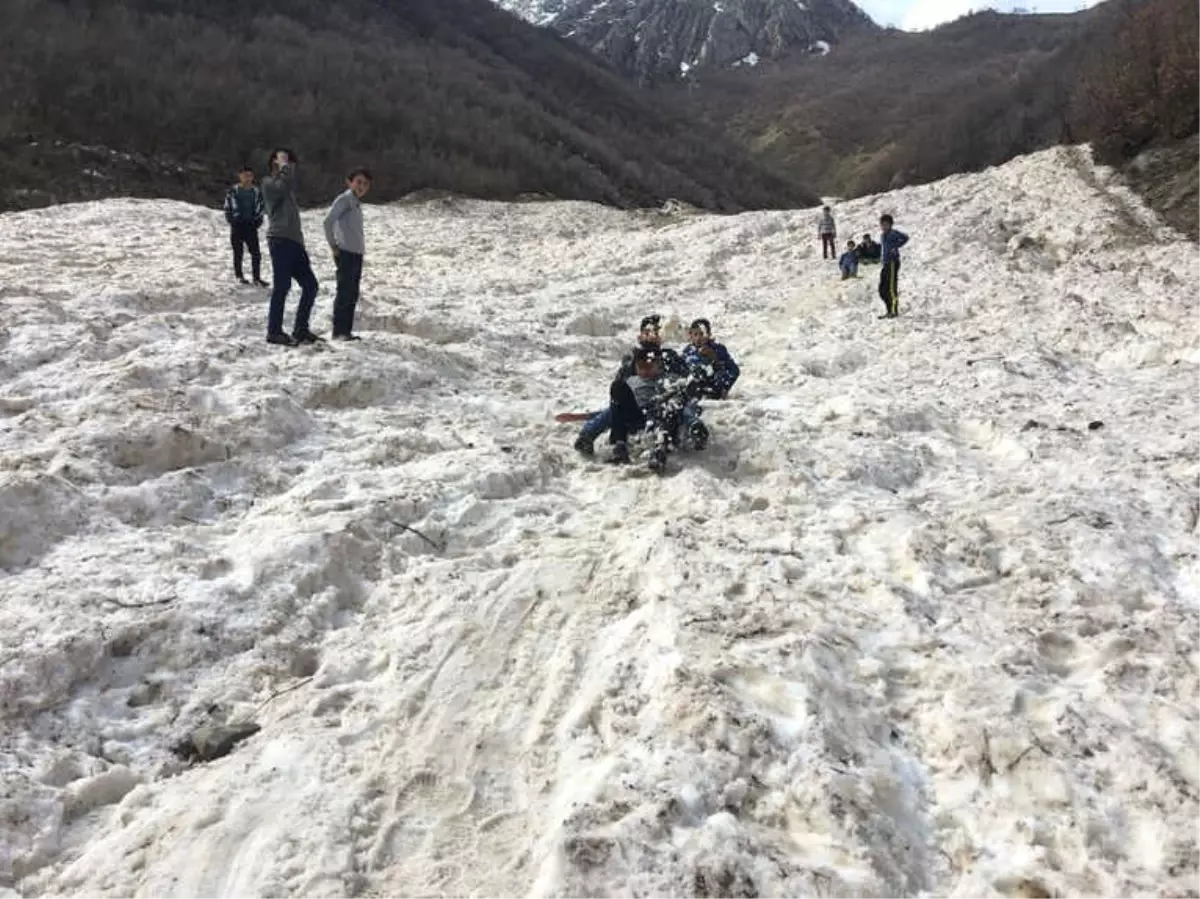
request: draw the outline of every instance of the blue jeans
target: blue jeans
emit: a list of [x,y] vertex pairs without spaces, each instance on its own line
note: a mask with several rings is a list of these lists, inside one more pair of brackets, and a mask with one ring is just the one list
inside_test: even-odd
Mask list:
[[579,437],[595,441],[602,433],[611,429],[613,416],[611,405],[600,411],[591,413],[591,417],[584,423]]
[[273,268],[273,284],[268,317],[268,336],[282,334],[286,298],[291,286],[291,281],[295,280],[301,288],[301,294],[295,317],[293,335],[309,332],[309,320],[318,290],[318,283],[313,273],[305,247],[293,241],[283,238],[270,238],[268,242]]
[[[602,434],[612,428],[613,418],[613,410],[610,406],[602,410],[591,413],[591,417],[585,422],[580,432],[580,437],[594,441]],[[692,423],[700,419],[701,409],[696,400],[689,400],[682,409],[680,418],[681,426],[680,430],[682,434],[686,435]]]

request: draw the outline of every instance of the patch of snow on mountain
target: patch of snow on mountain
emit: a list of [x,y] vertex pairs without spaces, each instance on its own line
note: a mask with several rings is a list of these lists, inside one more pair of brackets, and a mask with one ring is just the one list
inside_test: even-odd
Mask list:
[[536,25],[543,26],[548,25],[553,22],[562,7],[562,0],[494,0],[500,7]]
[[[816,209],[738,215],[620,211],[580,202],[509,204],[451,199],[364,208],[368,240],[356,344],[285,349],[265,344],[266,292],[234,286],[220,212],[169,201],[116,200],[0,215],[0,779],[0,882],[17,895],[1189,895],[1196,885],[1197,751],[1197,273],[1194,245],[1162,227],[1080,149],[1054,149],[978,173],[834,205],[841,239],[871,231],[886,210],[905,233],[898,321],[880,321],[875,267],[846,282],[819,252]],[[672,345],[693,317],[708,316],[744,371],[730,399],[705,403],[711,447],[672,457],[665,477],[580,460],[553,413],[601,408],[641,315],[661,312]],[[197,728],[248,721],[262,727],[223,758],[189,766],[168,747]],[[322,288],[313,323],[328,333],[333,275],[315,210],[302,217]]]

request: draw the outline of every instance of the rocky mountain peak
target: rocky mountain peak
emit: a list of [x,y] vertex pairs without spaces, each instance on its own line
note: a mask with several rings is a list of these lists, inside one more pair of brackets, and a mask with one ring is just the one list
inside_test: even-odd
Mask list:
[[827,53],[849,30],[879,27],[851,0],[496,0],[499,4],[533,23],[551,28],[610,61],[615,67],[644,83],[677,80],[702,70],[748,66],[792,52]]

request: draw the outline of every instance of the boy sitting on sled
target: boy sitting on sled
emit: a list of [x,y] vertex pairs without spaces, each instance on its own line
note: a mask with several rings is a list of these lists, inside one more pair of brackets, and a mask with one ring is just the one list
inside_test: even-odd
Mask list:
[[[661,346],[660,324],[661,318],[657,313],[643,317],[640,324],[637,344],[622,360],[615,377],[619,380],[626,379],[634,374],[634,355],[642,348],[660,349],[663,368],[673,375],[684,376],[688,375],[688,364],[674,351]],[[591,455],[593,451],[593,444],[598,437],[611,427],[611,407],[590,413],[575,442],[575,449],[585,455]]]
[[645,430],[654,439],[648,467],[660,472],[665,466],[668,449],[680,445],[681,431],[686,430],[687,441],[696,449],[703,449],[707,441],[707,430],[699,418],[699,407],[693,402],[700,383],[692,378],[668,378],[664,376],[664,352],[659,348],[641,345],[633,354],[633,375],[616,379],[610,389],[611,428],[609,441],[614,445],[610,462],[621,465],[629,462],[628,438],[632,434]]
[[682,355],[684,362],[694,370],[698,368],[708,374],[700,394],[721,400],[726,397],[740,375],[740,369],[726,347],[713,339],[711,324],[708,319],[698,318],[689,325],[689,345],[684,348]]

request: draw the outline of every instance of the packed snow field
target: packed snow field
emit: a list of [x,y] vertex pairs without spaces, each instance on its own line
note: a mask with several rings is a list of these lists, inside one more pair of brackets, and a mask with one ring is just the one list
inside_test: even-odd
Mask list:
[[[868,231],[887,210],[907,234],[899,321],[877,321],[876,267],[847,283],[819,255],[815,210],[722,216],[608,209],[581,203],[504,204],[454,200],[369,207],[360,343],[290,349],[265,345],[265,293],[233,285],[221,213],[173,202],[107,201],[0,216],[0,861],[0,895],[206,896],[457,895],[935,896],[1191,895],[1197,879],[1197,295],[1196,247],[1164,231],[1078,149],[1055,149],[986,172],[838,205],[839,240]],[[732,399],[704,407],[713,442],[702,454],[674,456],[664,478],[580,460],[553,413],[598,408],[642,314],[656,311],[679,325],[707,315],[744,369]],[[191,765],[170,749],[197,726],[248,721],[262,727],[223,758]],[[324,286],[315,321],[327,334],[332,274],[314,210],[304,222]]]

